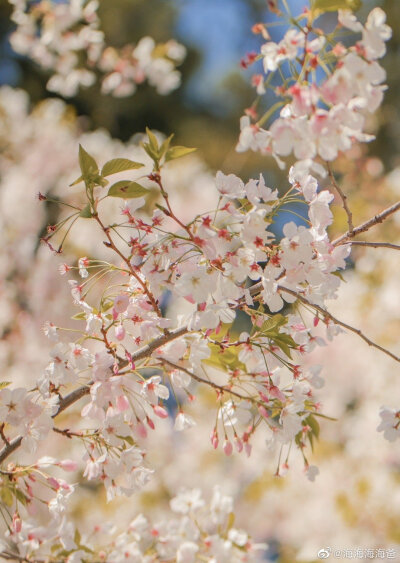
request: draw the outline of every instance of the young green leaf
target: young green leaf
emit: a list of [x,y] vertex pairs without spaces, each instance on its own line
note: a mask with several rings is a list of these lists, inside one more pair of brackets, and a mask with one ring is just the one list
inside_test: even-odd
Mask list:
[[174,134],[171,134],[161,145],[159,151],[159,158],[161,159],[167,152],[169,150],[170,144],[174,136]]
[[135,182],[129,181],[124,181],[122,180],[112,185],[109,190],[107,195],[113,197],[117,197],[125,199],[137,198],[145,195],[151,191]]
[[93,216],[92,213],[90,204],[88,203],[81,211],[79,214],[80,217],[85,218],[90,218]]
[[8,506],[9,507],[13,505],[14,499],[13,495],[11,491],[8,487],[4,486],[3,486],[0,491],[0,498],[4,504]]
[[71,187],[76,185],[82,182],[83,181],[83,177],[82,175],[74,181],[69,185]]
[[197,150],[196,148],[192,148],[181,146],[174,146],[176,147],[172,147],[166,152],[165,161],[167,162],[171,160],[179,158],[187,155]]
[[287,322],[287,317],[283,316],[282,314],[278,313],[264,322],[261,327],[259,332],[269,332],[286,324]]
[[86,318],[86,316],[84,312],[82,311],[72,316],[71,319],[76,320],[85,320]]
[[89,179],[93,176],[97,175],[99,171],[98,166],[94,158],[89,154],[85,150],[80,144],[79,147],[79,162],[83,178],[84,180]]
[[146,132],[149,140],[149,144],[151,148],[152,148],[154,152],[158,153],[159,145],[158,146],[158,141],[156,137],[149,128],[146,127]]
[[271,333],[266,335],[273,340],[274,344],[280,348],[284,354],[291,358],[291,349],[296,349],[297,345],[291,336],[283,333],[279,333],[275,334]]
[[346,10],[356,11],[360,8],[362,4],[361,0],[314,0],[312,7],[313,11],[317,11],[320,13],[331,11],[336,11],[341,9]]
[[304,422],[309,426],[310,426],[312,434],[317,438],[319,438],[320,430],[320,426],[317,420],[311,414],[306,418],[305,417]]
[[12,383],[9,381],[3,381],[1,382],[0,383],[0,390],[6,387]]
[[131,160],[126,158],[116,158],[107,162],[103,167],[101,173],[102,176],[107,176],[124,171],[128,170],[142,168],[144,164],[137,162]]

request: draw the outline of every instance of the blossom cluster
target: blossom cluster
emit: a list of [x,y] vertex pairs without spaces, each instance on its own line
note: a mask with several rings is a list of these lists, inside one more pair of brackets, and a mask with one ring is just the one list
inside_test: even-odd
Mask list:
[[[250,455],[252,437],[258,426],[265,426],[267,441],[289,448],[294,441],[302,453],[310,481],[319,471],[308,463],[304,453],[305,441],[318,435],[319,406],[312,392],[323,384],[317,369],[302,369],[301,356],[325,341],[312,333],[319,320],[326,324],[328,338],[337,331],[327,316],[316,311],[313,327],[307,328],[299,314],[273,315],[285,305],[280,293],[290,302],[299,294],[310,307],[324,305],[325,299],[334,296],[338,285],[335,270],[344,267],[349,245],[333,246],[325,231],[332,218],[326,191],[316,195],[316,179],[292,169],[293,185],[283,198],[266,186],[263,177],[244,183],[239,177],[218,172],[215,182],[220,201],[214,212],[201,214],[185,225],[173,212],[159,171],[152,172],[147,179],[159,188],[166,206],[158,205],[149,219],[140,213],[148,189],[135,182],[118,181],[109,188],[108,195],[102,198],[110,174],[142,167],[141,163],[125,159],[112,159],[99,170],[96,161],[81,147],[80,162],[88,203],[60,223],[64,229],[69,220],[96,221],[106,237],[106,245],[122,263],[82,257],[76,266],[60,265],[61,275],[77,272],[81,280],[69,279],[73,300],[80,309],[75,318],[84,325],[76,342],[60,340],[61,330],[51,323],[45,324],[46,335],[55,342],[50,362],[32,392],[4,384],[0,397],[3,418],[2,435],[6,451],[18,447],[32,454],[52,430],[69,439],[80,441],[85,449],[83,476],[88,480],[100,480],[106,488],[108,501],[119,495],[130,495],[144,487],[153,472],[144,461],[144,452],[140,444],[155,427],[155,419],[169,417],[174,411],[167,405],[172,391],[176,401],[175,430],[180,431],[195,425],[195,420],[184,411],[185,398],[192,401],[198,384],[209,386],[216,392],[217,414],[211,440],[215,449],[222,438],[224,454],[231,456],[233,447]],[[284,226],[284,236],[279,243],[268,229],[282,205],[297,198],[302,188],[308,197],[309,227],[297,227],[292,222]],[[91,399],[82,406],[80,429],[72,430],[53,426],[53,420],[73,402],[88,395]],[[111,196],[122,200],[119,223],[114,223],[112,232],[121,234],[116,244],[108,226],[103,224],[100,211]],[[232,326],[239,309],[248,313],[253,325],[251,332],[235,335]],[[187,312],[174,320],[161,312],[162,297],[167,291],[176,309]],[[28,494],[16,486],[14,496],[21,495],[34,507],[40,495]],[[106,280],[100,299],[93,302],[92,291],[100,279]],[[147,151],[164,150],[149,130]],[[171,159],[189,151],[183,147],[165,148]],[[51,226],[44,241],[49,245],[60,228]],[[176,232],[164,224],[171,220],[179,226]]]
[[[206,508],[199,490],[184,491],[171,501],[171,511],[183,516],[152,525],[142,514],[120,535],[113,526],[99,525],[86,537],[68,520],[67,509],[76,487],[57,476],[59,470],[77,472],[93,486],[105,485],[107,501],[139,492],[154,474],[147,458],[147,445],[163,421],[179,432],[197,425],[190,406],[204,390],[214,410],[208,420],[212,446],[230,457],[234,450],[250,455],[257,436],[279,452],[277,475],[287,473],[290,454],[298,453],[310,482],[320,473],[317,467],[308,463],[308,449],[319,435],[318,418],[325,416],[314,392],[324,386],[319,367],[308,358],[346,326],[329,313],[327,301],[336,298],[351,246],[352,229],[334,241],[327,232],[334,218],[330,209],[334,194],[319,186],[313,173],[326,174],[316,157],[329,161],[357,140],[365,140],[363,116],[357,111],[381,98],[381,80],[372,79],[357,93],[353,90],[345,100],[332,99],[330,110],[317,104],[342,90],[340,76],[327,83],[348,64],[364,63],[384,80],[375,60],[389,34],[380,10],[373,10],[364,28],[350,13],[339,13],[340,24],[362,34],[362,39],[351,49],[335,43],[336,69],[322,85],[311,80],[312,66],[326,63],[322,36],[310,25],[285,39],[291,48],[304,48],[304,62],[296,83],[289,88],[292,100],[268,132],[246,122],[240,138],[239,149],[254,148],[255,138],[272,139],[271,152],[278,158],[293,152],[298,160],[290,169],[286,194],[269,187],[262,176],[245,181],[233,174],[217,173],[214,181],[215,203],[210,210],[183,217],[176,209],[165,178],[177,159],[193,152],[147,130],[138,153],[113,158],[102,164],[80,145],[79,154],[80,175],[71,185],[70,196],[57,204],[62,207],[58,223],[49,225],[42,241],[59,256],[78,224],[84,233],[96,228],[96,241],[73,265],[68,260],[59,265],[59,273],[66,277],[75,308],[74,323],[64,329],[48,320],[43,329],[53,346],[48,366],[25,388],[4,380],[0,386],[0,413],[1,463],[19,448],[21,456],[37,459],[41,444],[53,434],[78,446],[78,460],[43,457],[26,464],[10,462],[1,472],[1,497],[11,517],[7,544],[1,545],[4,556],[47,561],[181,561],[251,561],[264,546],[252,543],[246,532],[233,527],[232,500],[216,489],[210,507]],[[284,223],[282,237],[276,236],[276,219],[292,204],[304,205],[304,219]],[[268,44],[262,49],[267,72],[278,69],[278,55],[286,57],[285,45]],[[397,412],[383,409],[380,428],[390,441],[398,437]],[[67,428],[62,414],[79,401],[79,407]],[[312,120],[322,124],[317,136],[309,136]],[[51,194],[40,192],[41,203],[55,204]],[[148,55],[155,46],[147,39],[141,47]],[[113,51],[106,51],[111,65],[103,68],[113,73]],[[297,148],[295,127],[305,134]],[[284,128],[279,143],[272,131]],[[315,98],[308,104],[307,94],[318,91]],[[336,128],[333,133],[325,123],[331,119]],[[153,70],[159,78],[163,69]]]
[[[48,503],[50,517],[45,526],[33,526],[20,519],[18,512],[14,514],[11,527],[6,537],[19,547],[18,555],[4,543],[3,554],[9,557],[16,555],[26,561],[46,560],[73,563],[106,561],[112,563],[126,562],[137,563],[152,563],[173,560],[179,563],[193,563],[200,559],[212,563],[235,563],[257,561],[260,553],[265,551],[267,545],[254,543],[246,531],[234,527],[233,508],[233,497],[224,495],[219,488],[215,487],[210,503],[206,504],[199,489],[182,489],[179,494],[170,501],[171,514],[164,519],[152,522],[142,514],[137,515],[129,524],[125,531],[118,533],[113,525],[109,523],[97,524],[88,534],[81,534],[68,519],[66,513],[66,503],[75,488],[60,479],[48,478],[49,485],[56,494]],[[36,465],[36,473],[56,461],[49,458],[42,458]],[[71,466],[71,462],[67,461],[64,466]]]
[[[375,137],[364,132],[366,114],[375,112],[382,102],[386,73],[376,60],[384,56],[386,49],[385,43],[391,36],[391,29],[385,24],[386,16],[381,8],[375,8],[370,12],[364,27],[351,11],[339,10],[337,28],[329,34],[316,27],[308,11],[297,18],[297,27],[291,27],[280,42],[269,41],[262,45],[260,54],[251,58],[249,64],[262,59],[264,73],[252,76],[260,98],[270,87],[279,100],[257,121],[256,103],[241,120],[241,132],[236,151],[242,152],[250,149],[274,156],[279,165],[283,164],[280,158],[293,154],[297,160],[320,158],[330,162],[336,159],[338,154],[349,149],[355,140],[363,142],[370,141]],[[340,41],[344,29],[361,35],[361,39],[348,47]],[[271,86],[271,78],[278,71],[288,77],[277,87]],[[263,128],[263,123],[273,116],[278,108],[282,108],[279,117],[273,120],[268,129]],[[255,29],[257,33],[268,33],[261,23]]]
[[136,90],[138,85],[147,80],[159,93],[165,95],[178,87],[180,83],[180,73],[175,69],[184,59],[186,52],[185,48],[174,40],[157,45],[151,37],[143,37],[136,46],[127,45],[120,49],[106,45],[104,34],[100,27],[100,22],[97,12],[99,5],[98,0],[73,0],[66,2],[49,2],[45,0],[33,3],[23,0],[9,0],[13,7],[12,20],[16,25],[16,29],[10,36],[11,47],[18,53],[29,57],[44,69],[52,73],[47,85],[48,90],[69,97],[76,95],[80,87],[89,87],[95,83],[98,75],[102,73],[101,84],[102,92],[119,97],[131,96]]

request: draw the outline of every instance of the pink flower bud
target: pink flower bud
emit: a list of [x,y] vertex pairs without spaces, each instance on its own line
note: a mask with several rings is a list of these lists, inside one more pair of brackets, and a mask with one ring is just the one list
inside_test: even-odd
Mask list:
[[252,449],[252,447],[250,443],[246,442],[245,445],[245,450],[247,457],[250,457]]
[[214,449],[217,449],[219,443],[218,436],[216,429],[215,427],[210,437],[210,440],[212,445]]
[[233,448],[232,444],[229,440],[225,439],[223,446],[223,450],[225,454],[225,455],[229,456],[232,454]]
[[265,407],[261,405],[258,406],[258,410],[260,414],[260,415],[266,419],[269,418],[269,415]]
[[52,488],[57,491],[60,487],[60,482],[59,484],[58,480],[53,477],[49,477],[48,476],[47,481],[51,488]]
[[159,405],[157,405],[153,407],[154,412],[158,417],[162,418],[166,418],[168,417],[168,413],[167,410]]
[[22,527],[22,523],[18,513],[14,513],[12,521],[12,527],[14,531],[14,533],[18,533],[20,532]]
[[137,433],[141,438],[146,438],[147,436],[147,430],[143,423],[141,422],[139,422],[136,427]]
[[149,427],[153,430],[155,429],[155,426],[153,421],[148,415],[146,418],[146,421]]
[[63,470],[71,472],[77,470],[78,466],[77,462],[74,461],[69,459],[67,459],[59,462],[57,465],[63,469]]
[[117,409],[119,412],[123,412],[129,409],[129,402],[126,396],[125,395],[121,395],[117,397],[116,402]]
[[243,443],[238,436],[235,436],[234,442],[235,444],[236,450],[240,453],[243,449]]
[[115,328],[115,335],[117,339],[117,340],[122,341],[125,337],[126,332],[124,327],[121,325],[120,325]]

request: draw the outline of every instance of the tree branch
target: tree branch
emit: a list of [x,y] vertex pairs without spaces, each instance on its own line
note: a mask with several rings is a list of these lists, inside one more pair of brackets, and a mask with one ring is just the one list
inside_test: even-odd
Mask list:
[[369,247],[378,248],[382,247],[387,248],[398,250],[400,250],[400,245],[392,244],[393,243],[379,242],[378,242],[356,241],[350,241],[350,243],[353,247],[355,245]]
[[332,243],[335,246],[342,244],[353,238],[359,234],[368,231],[372,227],[378,224],[383,222],[386,218],[400,209],[400,201],[399,201],[372,218],[358,226],[354,228],[352,232],[348,232],[335,239]]
[[[140,349],[132,355],[132,362],[137,361],[150,356],[157,348],[183,335],[188,331],[187,327],[182,327],[161,336]],[[68,394],[64,397],[60,399],[59,406],[57,411],[52,418],[57,416],[71,405],[90,392],[91,382],[78,388]],[[23,438],[22,436],[18,436],[5,445],[0,452],[0,464],[20,446]]]
[[317,305],[312,303],[300,294],[290,289],[286,288],[282,286],[278,286],[278,291],[283,291],[287,293],[296,297],[305,304],[320,312],[325,318],[329,318],[331,320],[336,324],[358,335],[362,339],[370,346],[376,348],[396,361],[400,363],[400,358],[390,351],[376,343],[364,335],[362,331],[338,319],[321,307]]
[[[361,330],[355,328],[337,319],[320,306],[313,304],[300,294],[282,286],[278,286],[279,290],[290,294],[296,297],[301,301],[318,311],[326,317],[331,319],[334,323],[356,334],[369,345],[379,350],[389,356],[396,361],[400,363],[400,358],[393,353],[381,346],[377,344],[364,335]],[[338,245],[347,242],[352,238],[357,235],[368,230],[377,224],[382,222],[393,213],[400,209],[400,202],[397,202],[377,215],[334,240],[331,244]],[[159,347],[187,333],[189,329],[185,326],[170,332],[167,332],[150,343],[140,349],[132,355],[132,361],[135,362],[150,356]],[[71,405],[90,392],[91,382],[71,392],[60,400],[59,407],[53,418],[62,412]],[[20,446],[22,441],[22,436],[18,436],[4,446],[0,453],[0,464]],[[248,289],[253,297],[262,290],[262,283],[258,282]],[[380,246],[390,244],[382,243],[374,243]],[[209,383],[205,380],[202,380],[203,383]],[[390,248],[396,247],[391,245]]]
[[215,383],[210,380],[204,379],[198,376],[184,367],[174,363],[166,359],[162,358],[157,358],[161,363],[166,364],[173,368],[184,372],[197,382],[205,384],[209,386],[222,393],[228,393],[234,396],[243,400],[249,400],[254,402],[259,403],[259,401],[250,396],[244,396],[232,390],[225,386],[219,385]]

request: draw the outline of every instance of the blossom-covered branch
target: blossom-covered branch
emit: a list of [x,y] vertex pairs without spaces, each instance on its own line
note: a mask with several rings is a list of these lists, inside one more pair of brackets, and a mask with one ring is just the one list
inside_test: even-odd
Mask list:
[[[95,229],[96,244],[86,250],[84,233],[78,248],[85,248],[76,265],[67,259],[58,269],[67,278],[75,310],[73,327],[63,328],[47,321],[44,332],[53,344],[48,365],[28,389],[4,380],[0,389],[1,441],[0,463],[18,450],[27,462],[10,461],[1,472],[1,496],[5,499],[8,545],[2,546],[5,556],[30,561],[132,561],[239,561],[256,557],[259,550],[244,531],[233,528],[232,503],[216,489],[209,509],[202,511],[205,504],[199,491],[183,492],[170,502],[172,510],[183,515],[183,519],[152,526],[140,515],[121,535],[114,531],[99,540],[83,537],[67,518],[67,506],[75,487],[55,475],[56,470],[82,471],[82,479],[104,485],[108,502],[120,495],[131,496],[146,486],[153,473],[146,455],[148,433],[159,431],[156,420],[163,419],[179,433],[196,425],[190,404],[208,387],[215,412],[210,424],[212,446],[230,457],[235,450],[250,457],[256,434],[279,452],[277,475],[288,468],[289,457],[298,455],[311,482],[319,471],[308,462],[314,441],[319,435],[318,417],[325,416],[317,394],[323,383],[319,366],[310,364],[309,354],[345,328],[397,362],[399,357],[329,312],[328,301],[337,297],[354,237],[380,223],[400,208],[397,203],[356,228],[343,190],[336,181],[332,161],[356,142],[372,140],[365,130],[366,114],[376,110],[383,98],[385,73],[378,63],[391,33],[382,10],[374,9],[363,26],[349,10],[339,11],[336,29],[325,36],[315,23],[318,14],[313,9],[285,18],[291,26],[280,42],[266,41],[258,55],[246,58],[244,67],[262,59],[265,74],[252,77],[259,97],[242,119],[237,151],[253,150],[273,156],[282,168],[291,154],[297,159],[289,169],[287,190],[283,195],[267,185],[262,175],[247,180],[220,171],[215,175],[213,204],[207,213],[196,210],[184,217],[175,207],[166,174],[194,149],[177,145],[147,129],[139,159],[113,156],[101,164],[84,146],[79,147],[80,174],[59,206],[58,222],[49,226],[42,240],[59,258],[75,230]],[[91,76],[75,72],[76,50],[86,49],[89,64],[101,66],[111,53],[103,45],[96,14],[96,2],[52,6],[15,4],[21,26],[47,22],[50,13],[67,18],[44,53],[49,56],[47,64],[58,71],[56,86],[63,88],[65,78],[73,90]],[[348,232],[332,241],[329,235],[334,195],[316,179],[328,174],[348,217]],[[79,461],[38,456],[38,449],[51,433],[78,446]],[[61,76],[59,45],[72,36],[62,33],[73,23],[81,40],[69,55],[68,76]],[[261,114],[263,96],[275,72],[282,80],[272,93],[279,99]],[[398,411],[382,412],[382,429],[391,439],[397,428]],[[54,418],[83,399],[72,424],[54,425]],[[127,92],[121,65],[107,80],[121,95]],[[148,41],[126,55],[134,67],[142,48],[154,64]],[[340,41],[343,27],[359,35],[346,47]],[[33,50],[43,46],[41,33],[28,35]],[[46,512],[47,527],[42,526],[34,515],[39,508]],[[282,236],[277,235],[273,225],[283,218]],[[268,39],[267,28],[261,24],[254,29]],[[48,195],[40,193],[40,202],[55,203]],[[302,217],[293,210],[293,205],[304,207]],[[286,221],[282,212],[293,213],[294,220]],[[80,20],[69,19],[72,6]],[[161,67],[156,77],[166,79]]]

